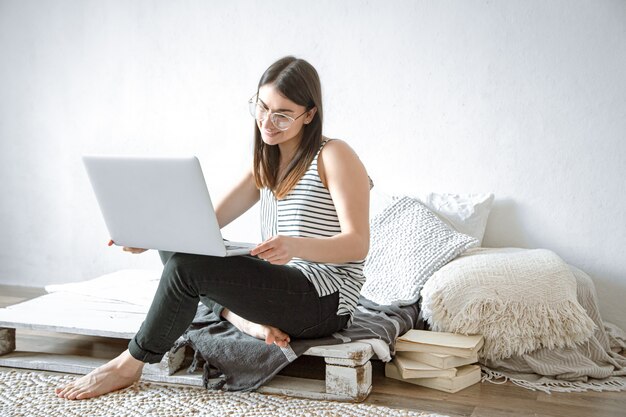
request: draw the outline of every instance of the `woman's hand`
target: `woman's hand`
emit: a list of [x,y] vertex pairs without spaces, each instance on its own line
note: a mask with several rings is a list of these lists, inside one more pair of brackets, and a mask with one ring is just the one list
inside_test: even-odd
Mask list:
[[[144,252],[148,250],[146,249],[139,248],[123,247],[123,251],[132,253],[133,254],[139,254]],[[112,246],[114,243],[113,239],[108,242],[108,246]]]
[[250,254],[258,257],[276,265],[283,265],[288,263],[294,256],[297,243],[297,238],[285,236],[277,235],[260,244],[253,249]]

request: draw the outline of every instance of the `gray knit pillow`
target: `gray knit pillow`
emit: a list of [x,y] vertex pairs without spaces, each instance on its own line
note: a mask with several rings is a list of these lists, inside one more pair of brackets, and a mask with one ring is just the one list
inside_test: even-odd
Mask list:
[[408,305],[417,302],[423,284],[441,267],[468,249],[479,244],[477,239],[453,230],[416,199],[403,197],[394,202],[371,220],[370,250],[364,268],[366,280],[361,293],[364,297],[381,305]]

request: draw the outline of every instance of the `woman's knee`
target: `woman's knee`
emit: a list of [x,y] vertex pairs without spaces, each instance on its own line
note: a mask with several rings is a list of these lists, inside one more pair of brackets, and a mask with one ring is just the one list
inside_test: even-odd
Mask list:
[[199,296],[207,288],[200,288],[210,286],[213,279],[218,277],[224,268],[221,264],[225,258],[218,258],[209,256],[197,255],[182,253],[173,253],[168,259],[164,266],[162,279],[171,285],[175,285],[177,289],[182,290],[193,296]]
[[198,292],[193,279],[193,275],[187,258],[191,255],[179,253],[173,253],[168,258],[164,266],[161,278],[161,285],[167,285],[174,288],[178,291],[183,291],[189,295],[198,296]]

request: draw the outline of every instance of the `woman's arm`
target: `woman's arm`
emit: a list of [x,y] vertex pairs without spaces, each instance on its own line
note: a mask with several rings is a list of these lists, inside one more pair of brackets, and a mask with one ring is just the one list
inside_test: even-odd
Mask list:
[[260,195],[259,191],[256,186],[252,170],[245,173],[245,175],[223,198],[216,206],[216,214],[220,228],[223,228],[248,210],[257,202],[259,201]]
[[252,254],[275,264],[283,264],[296,257],[314,262],[333,263],[343,263],[353,261],[359,261],[365,258],[369,249],[369,178],[362,163],[354,151],[344,141],[334,140],[325,145],[318,158],[318,165],[320,176],[330,193],[333,200],[342,232],[334,236],[326,238],[308,238],[281,236],[274,236],[253,249]]

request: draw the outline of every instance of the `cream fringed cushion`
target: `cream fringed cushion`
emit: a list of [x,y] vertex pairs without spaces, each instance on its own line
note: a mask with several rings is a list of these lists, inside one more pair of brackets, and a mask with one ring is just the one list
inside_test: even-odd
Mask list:
[[364,273],[366,280],[361,293],[364,297],[382,305],[408,305],[416,302],[424,282],[436,271],[468,248],[478,245],[477,239],[453,230],[416,199],[404,197],[395,201],[376,216],[371,222],[370,250],[364,266]]
[[482,249],[472,250],[438,270],[422,288],[422,311],[432,330],[468,334],[483,334],[485,342],[479,357],[495,360],[528,353],[541,348],[555,348],[572,347],[589,339],[593,335],[594,324],[577,300],[576,280],[567,264],[553,252],[542,249],[529,250],[508,248],[504,249]]

